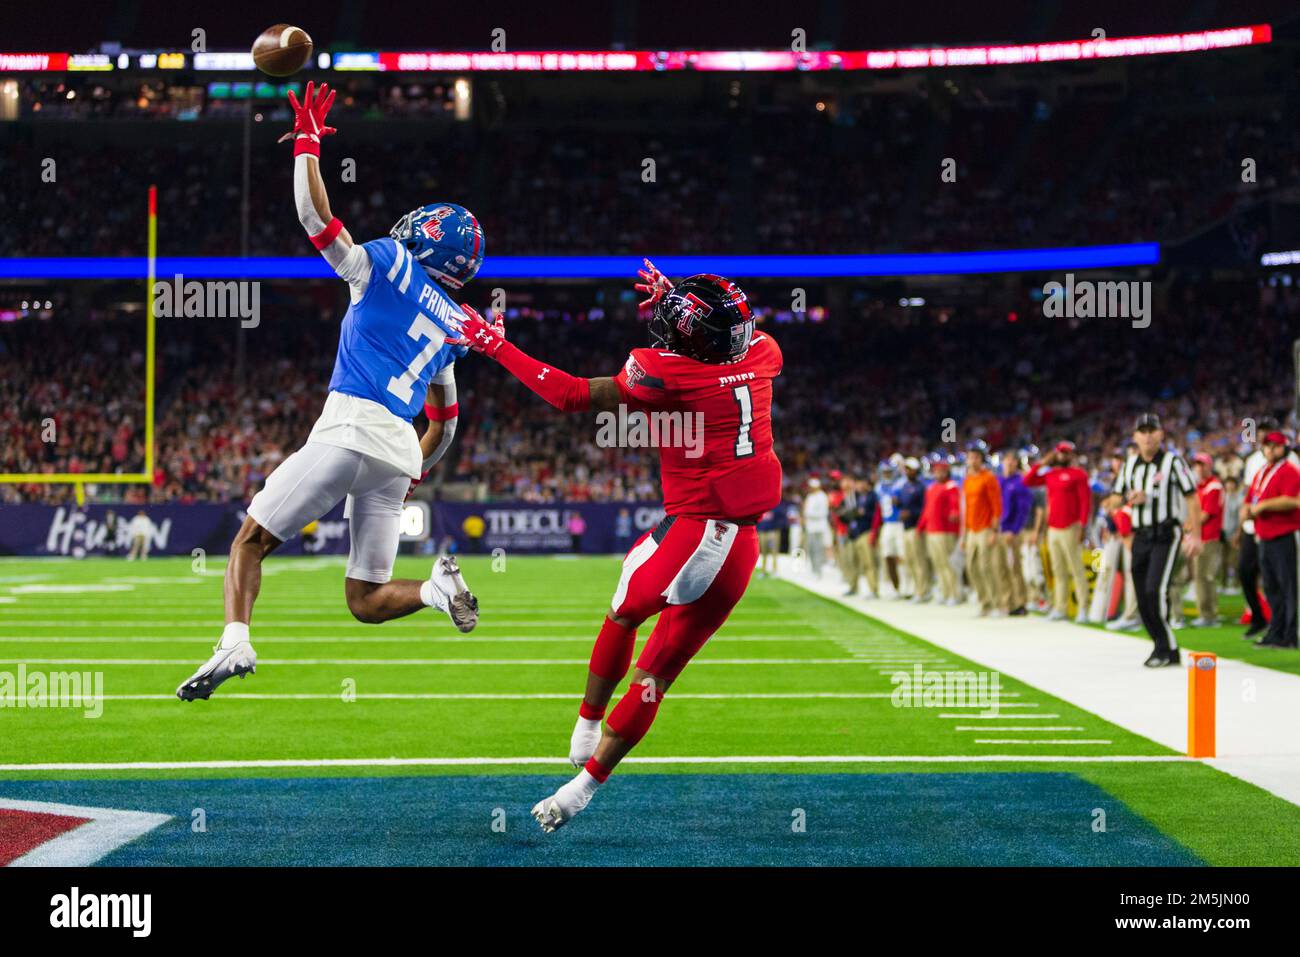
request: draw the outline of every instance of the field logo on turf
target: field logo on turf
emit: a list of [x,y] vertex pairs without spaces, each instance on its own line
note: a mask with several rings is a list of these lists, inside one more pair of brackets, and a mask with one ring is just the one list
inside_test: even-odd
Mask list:
[[1152,283],[1148,281],[1104,281],[1076,280],[1073,273],[1067,273],[1064,284],[1054,281],[1048,282],[1043,288],[1042,312],[1046,318],[1129,318],[1133,328],[1144,329],[1151,324]]
[[983,716],[994,717],[999,713],[1000,677],[999,672],[947,671],[925,671],[920,663],[915,663],[911,672],[899,671],[891,675],[891,683],[895,686],[891,696],[891,703],[896,708],[979,708]]
[[51,899],[50,927],[55,928],[128,928],[136,938],[148,937],[151,932],[151,911],[152,900],[150,894],[82,894],[77,886],[73,886],[68,894],[56,894]]
[[185,281],[182,274],[176,274],[171,282],[156,281],[154,293],[155,316],[173,318],[239,318],[243,328],[256,328],[260,323],[260,281]]
[[56,672],[28,671],[26,664],[19,664],[16,672],[0,670],[0,709],[82,708],[86,718],[99,718],[103,712],[103,694],[104,676],[102,672]]

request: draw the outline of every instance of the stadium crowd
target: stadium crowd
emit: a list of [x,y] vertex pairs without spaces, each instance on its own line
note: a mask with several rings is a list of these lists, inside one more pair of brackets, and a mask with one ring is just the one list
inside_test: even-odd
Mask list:
[[[818,252],[952,251],[961,249],[1175,240],[1273,194],[1300,174],[1300,137],[1284,111],[1262,112],[1253,101],[1204,101],[1201,109],[1167,117],[1158,103],[1067,101],[1050,108],[1035,99],[941,106],[922,96],[852,96],[819,112],[807,101],[763,109],[760,127],[715,104],[703,103],[670,126],[592,125],[601,111],[544,124],[525,119],[497,124],[440,123],[436,162],[422,145],[428,131],[390,98],[336,107],[347,132],[325,151],[328,163],[355,162],[354,171],[330,183],[334,211],[359,233],[379,233],[405,211],[440,195],[473,209],[485,227],[489,255],[613,253],[806,253],[814,235]],[[223,123],[190,125],[185,138],[139,140],[130,125],[84,119],[33,123],[0,153],[0,200],[12,218],[31,227],[0,234],[0,256],[58,256],[75,244],[80,255],[119,255],[141,247],[145,188],[159,185],[159,248],[172,255],[236,255],[244,248],[240,215],[211,216],[213,209],[239,210],[243,188],[242,140]],[[302,255],[302,242],[292,218],[291,163],[273,141],[289,120],[282,106],[267,104],[258,116],[250,155],[248,252],[253,255]],[[88,94],[77,100],[50,99],[60,110],[98,102]],[[1242,155],[1255,161],[1253,178],[1243,182]],[[951,182],[936,174],[947,159],[955,163]],[[726,129],[732,149],[717,148],[717,129]],[[57,160],[57,180],[47,182],[46,159]],[[66,214],[94,206],[93,221]]]
[[[1071,439],[1094,478],[1126,442],[1129,419],[1144,408],[1160,413],[1171,441],[1186,452],[1207,452],[1228,471],[1243,452],[1243,421],[1285,416],[1293,401],[1289,353],[1269,344],[1286,340],[1300,310],[1300,295],[1293,288],[1261,286],[1252,302],[1238,289],[1196,285],[1170,291],[1167,304],[1146,330],[1115,320],[1053,320],[1028,312],[1011,317],[991,308],[907,307],[864,297],[819,322],[767,320],[787,359],[773,405],[777,445],[791,492],[834,469],[859,475],[895,454],[922,458],[980,438],[996,451]],[[157,415],[158,463],[154,489],[100,486],[96,496],[147,496],[151,500],[245,500],[276,462],[305,439],[326,391],[338,329],[333,287],[308,283],[296,300],[274,307],[275,313],[315,317],[264,322],[246,332],[242,367],[231,320],[160,320]],[[76,319],[29,319],[0,324],[0,400],[7,435],[0,452],[0,472],[135,472],[143,467],[143,354],[139,313]],[[470,357],[457,369],[463,411],[461,430],[437,482],[460,483],[496,499],[653,500],[657,495],[653,450],[598,448],[595,424],[562,418]],[[507,330],[524,348],[560,361],[574,374],[613,375],[630,349],[646,342],[643,323],[577,307],[561,316],[511,316]],[[71,490],[54,486],[0,486],[4,500],[64,501]],[[1248,320],[1255,334],[1244,338],[1237,333]],[[43,430],[52,417],[56,442]]]

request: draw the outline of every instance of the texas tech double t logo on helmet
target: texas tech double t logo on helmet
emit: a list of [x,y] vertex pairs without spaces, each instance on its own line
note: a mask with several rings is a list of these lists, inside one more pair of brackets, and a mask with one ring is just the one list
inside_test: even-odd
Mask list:
[[754,320],[744,292],[734,283],[717,275],[699,274],[683,280],[659,300],[650,322],[651,345],[691,358],[710,363],[726,363],[742,359],[748,351],[754,330]]

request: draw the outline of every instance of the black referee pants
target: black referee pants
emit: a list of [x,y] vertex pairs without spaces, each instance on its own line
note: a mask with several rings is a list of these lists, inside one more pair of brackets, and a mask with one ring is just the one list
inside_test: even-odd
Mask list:
[[1241,545],[1238,566],[1238,576],[1246,603],[1251,613],[1251,626],[1262,625],[1267,621],[1258,593],[1260,574],[1260,551],[1255,535],[1246,533],[1243,529],[1241,536]]
[[1176,523],[1136,530],[1132,547],[1132,572],[1140,617],[1158,653],[1177,649],[1176,637],[1169,623],[1169,584],[1177,559],[1183,530]]
[[1261,542],[1260,553],[1264,592],[1272,611],[1268,631],[1264,639],[1267,643],[1295,647],[1300,637],[1300,572],[1297,561],[1298,541],[1300,533],[1288,533]]

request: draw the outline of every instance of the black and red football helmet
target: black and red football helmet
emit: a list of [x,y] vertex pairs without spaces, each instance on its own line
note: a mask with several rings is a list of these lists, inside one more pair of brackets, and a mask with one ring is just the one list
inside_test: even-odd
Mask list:
[[651,345],[686,357],[709,363],[729,363],[742,359],[748,351],[754,331],[754,318],[745,294],[734,282],[713,274],[699,274],[683,280],[666,293],[656,304],[649,325]]

